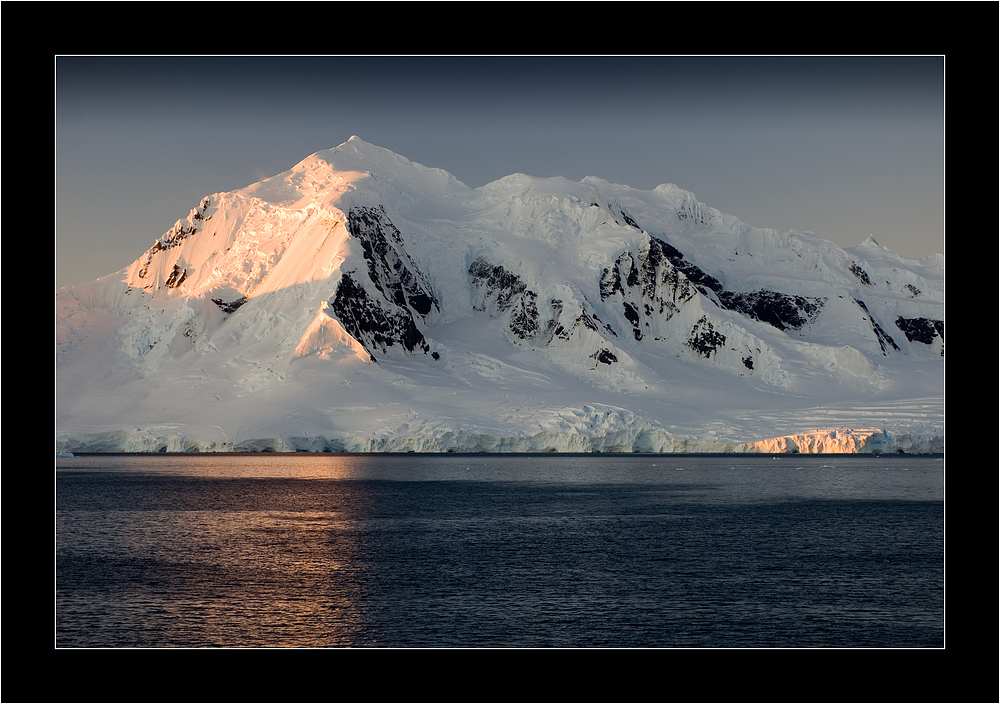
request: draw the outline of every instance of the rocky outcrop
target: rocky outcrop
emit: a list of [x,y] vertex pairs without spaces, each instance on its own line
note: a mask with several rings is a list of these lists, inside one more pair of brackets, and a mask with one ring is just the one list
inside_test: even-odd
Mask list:
[[347,228],[349,232],[362,246],[364,258],[367,262],[369,279],[388,301],[399,308],[407,308],[427,320],[438,308],[438,302],[427,280],[411,257],[401,234],[388,217],[383,206],[372,208],[351,208],[348,214]]
[[867,320],[871,323],[872,329],[881,347],[883,354],[887,355],[889,346],[896,351],[900,351],[898,346],[895,342],[882,328],[870,313],[866,304],[859,299],[855,299],[855,302],[864,313]]
[[372,208],[351,208],[348,214],[347,228],[352,237],[360,244],[367,271],[359,273],[357,269],[342,275],[334,295],[329,301],[330,308],[348,333],[366,347],[370,354],[375,350],[383,352],[397,344],[407,353],[431,353],[430,346],[417,324],[417,319],[429,321],[438,310],[438,302],[427,280],[408,253],[401,233],[393,224],[382,206]]
[[612,301],[617,302],[631,329],[631,335],[637,342],[648,336],[658,339],[666,336],[665,324],[678,313],[685,304],[697,295],[698,289],[685,272],[675,265],[675,261],[681,259],[679,252],[658,238],[648,237],[640,246],[636,252],[626,251],[618,257],[612,266],[603,270],[599,285],[601,299],[607,304]]
[[[159,238],[147,252],[145,262],[138,271],[138,279],[146,279],[155,256],[181,245],[184,241],[199,232],[204,221],[210,220],[212,216],[205,216],[211,205],[211,199],[205,198],[198,207],[192,210],[188,217],[186,225],[179,220],[172,229]],[[172,273],[165,283],[168,288],[174,288],[182,283],[187,274],[185,269],[182,273],[175,264]],[[147,290],[153,288],[154,284],[150,281],[143,285]]]
[[928,345],[932,343],[936,337],[940,337],[943,342],[943,336],[944,322],[941,320],[933,320],[926,318],[905,318],[901,316],[896,319],[896,325],[905,335],[908,340],[912,342],[917,342]]
[[741,293],[722,291],[717,292],[718,299],[724,308],[739,312],[748,317],[768,324],[780,330],[799,330],[817,318],[825,302],[823,297],[808,297],[763,290]]
[[538,294],[528,288],[524,281],[517,275],[507,270],[501,265],[491,263],[485,256],[480,256],[471,265],[468,271],[471,278],[475,297],[474,309],[505,319],[508,331],[515,339],[526,340],[533,339],[539,330],[539,314],[537,306]]
[[226,313],[230,314],[234,312],[247,302],[248,298],[247,296],[243,296],[232,301],[227,302],[219,298],[211,298],[212,302],[214,303]]

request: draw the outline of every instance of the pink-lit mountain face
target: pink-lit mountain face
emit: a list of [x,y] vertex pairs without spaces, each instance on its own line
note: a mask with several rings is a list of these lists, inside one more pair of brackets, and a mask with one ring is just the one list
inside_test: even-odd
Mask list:
[[589,177],[579,182],[514,174],[478,189],[355,137],[335,149],[319,152],[283,173],[235,192],[208,194],[131,265],[100,280],[61,290],[57,296],[57,447],[65,451],[187,450],[440,451],[804,451],[846,452],[943,451],[943,255],[907,261],[871,239],[846,251],[815,235],[754,228],[697,201],[693,195],[669,183],[647,192]]

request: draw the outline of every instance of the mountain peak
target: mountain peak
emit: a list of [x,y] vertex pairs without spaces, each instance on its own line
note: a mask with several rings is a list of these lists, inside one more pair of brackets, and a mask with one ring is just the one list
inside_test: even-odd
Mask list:
[[319,152],[315,156],[325,157],[337,170],[343,170],[364,172],[381,179],[403,183],[416,181],[421,188],[437,190],[444,186],[457,185],[466,188],[454,175],[442,169],[429,167],[409,159],[387,148],[370,143],[355,135],[337,147]]
[[356,135],[354,135],[344,142],[337,146],[330,149],[320,151],[318,154],[329,154],[346,153],[376,159],[385,159],[400,160],[407,163],[409,160],[402,156],[383,147],[368,142]]
[[258,198],[266,202],[290,208],[303,208],[309,205],[335,205],[345,193],[356,190],[380,190],[380,183],[389,183],[404,188],[411,188],[436,193],[453,186],[465,188],[453,175],[440,169],[429,168],[408,159],[390,150],[370,143],[353,135],[349,140],[333,148],[319,151],[303,159],[289,170],[251,185],[236,192],[245,196]]

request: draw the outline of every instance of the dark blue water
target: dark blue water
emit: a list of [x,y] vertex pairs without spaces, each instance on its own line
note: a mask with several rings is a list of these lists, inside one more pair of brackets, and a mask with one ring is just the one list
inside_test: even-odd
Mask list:
[[89,457],[57,460],[56,645],[70,647],[944,647],[943,460],[926,457],[792,456],[772,457],[383,455],[300,455]]

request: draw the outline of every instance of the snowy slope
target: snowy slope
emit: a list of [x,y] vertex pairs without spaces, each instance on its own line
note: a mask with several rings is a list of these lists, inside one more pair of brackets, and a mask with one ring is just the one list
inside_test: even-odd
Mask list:
[[846,251],[812,234],[756,229],[697,201],[693,195],[669,183],[647,192],[589,177],[580,182],[515,174],[478,189],[355,137],[335,149],[316,153],[288,171],[238,191],[207,195],[128,268],[97,281],[61,290],[57,296],[57,446],[64,451],[190,450],[439,451],[803,451],[842,452],[943,451],[943,256],[904,260],[870,240]]

